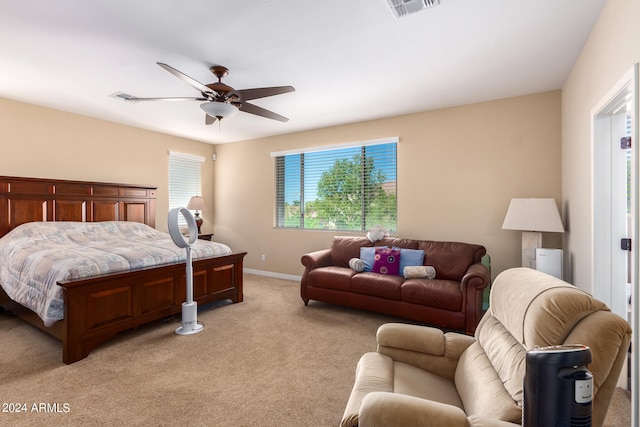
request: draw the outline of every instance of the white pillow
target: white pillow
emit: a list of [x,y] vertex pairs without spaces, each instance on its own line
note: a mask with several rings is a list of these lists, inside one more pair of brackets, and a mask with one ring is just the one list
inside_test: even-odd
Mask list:
[[403,270],[403,275],[406,279],[419,278],[434,279],[436,276],[436,272],[434,266],[406,266]]
[[355,271],[360,272],[364,271],[365,266],[365,262],[361,259],[357,258],[351,258],[349,261],[349,267]]

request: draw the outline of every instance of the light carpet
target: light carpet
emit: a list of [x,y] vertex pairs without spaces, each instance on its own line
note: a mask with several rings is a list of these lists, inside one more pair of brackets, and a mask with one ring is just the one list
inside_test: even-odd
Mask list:
[[[0,412],[0,425],[25,426],[176,426],[338,426],[353,383],[356,363],[364,352],[375,350],[375,331],[383,323],[402,320],[392,317],[315,302],[306,308],[299,296],[299,283],[295,282],[246,274],[245,279],[244,302],[237,304],[224,303],[201,307],[198,317],[205,325],[203,332],[188,336],[175,335],[179,317],[152,324],[122,334],[92,351],[88,358],[70,365],[61,363],[61,346],[58,341],[18,319],[6,315],[0,316],[0,394],[4,410],[27,410],[23,412]],[[606,425],[625,426],[624,420],[616,419]]]

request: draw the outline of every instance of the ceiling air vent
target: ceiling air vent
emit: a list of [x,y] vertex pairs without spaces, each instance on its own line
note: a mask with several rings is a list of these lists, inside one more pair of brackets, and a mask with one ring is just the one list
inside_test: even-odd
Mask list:
[[392,10],[395,17],[398,18],[406,16],[412,13],[418,12],[422,10],[436,6],[440,4],[440,0],[386,0]]

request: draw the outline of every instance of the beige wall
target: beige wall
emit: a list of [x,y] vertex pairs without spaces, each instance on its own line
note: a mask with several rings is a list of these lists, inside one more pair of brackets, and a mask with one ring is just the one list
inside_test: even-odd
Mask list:
[[[58,111],[0,98],[0,116],[2,120],[0,150],[0,175],[125,183],[157,186],[156,228],[165,230],[168,210],[168,150],[203,156],[206,160],[203,165],[203,195],[213,211],[214,202],[213,186],[204,184],[212,182],[214,163],[211,158],[214,149],[212,145],[125,126],[82,116]],[[206,222],[207,213],[202,213],[205,218],[204,232],[212,230],[212,222]]]
[[[520,233],[500,229],[510,198],[515,197],[561,197],[560,130],[560,91],[550,92],[281,136],[214,146],[0,98],[0,113],[3,118],[0,169],[2,175],[158,185],[157,228],[166,230],[167,200],[167,151],[176,151],[199,155],[207,159],[203,166],[203,194],[212,210],[204,213],[204,231],[213,231],[217,240],[227,243],[235,250],[248,251],[244,267],[283,274],[301,275],[300,256],[306,252],[328,247],[335,232],[279,230],[273,228],[273,162],[269,152],[296,148],[398,136],[398,235],[411,238],[473,242],[485,245],[492,256],[493,274],[520,264]],[[561,247],[560,238],[546,235],[546,247]],[[214,151],[218,154],[215,163],[210,158]]]
[[[238,250],[248,250],[244,266],[253,269],[295,275],[302,274],[301,254],[328,247],[335,232],[282,230],[273,228],[274,175],[271,152],[290,149],[398,136],[398,236],[410,238],[472,242],[486,246],[492,258],[493,275],[507,268],[520,265],[521,253],[520,232],[500,230],[511,197],[552,197],[561,202],[561,96],[559,91],[545,93],[408,115],[386,119],[216,146],[215,189],[216,195],[215,228],[216,237]],[[545,247],[561,247],[561,235],[545,237]],[[262,254],[266,255],[266,262],[260,259]]]
[[636,0],[609,0],[605,6],[585,46],[562,89],[562,175],[564,219],[570,231],[565,234],[565,272],[572,283],[592,292],[592,245],[593,239],[591,214],[593,206],[592,192],[591,123],[591,111],[635,64],[640,61],[640,3]]

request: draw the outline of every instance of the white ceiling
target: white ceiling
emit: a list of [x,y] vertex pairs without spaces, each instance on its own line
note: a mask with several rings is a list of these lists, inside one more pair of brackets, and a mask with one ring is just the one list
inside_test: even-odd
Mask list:
[[[606,0],[443,0],[439,6],[396,20],[385,0],[135,0],[0,0],[0,97],[12,99],[210,143],[222,143],[286,133],[551,90],[560,89],[587,38]],[[199,96],[199,92],[155,64],[162,61],[205,84],[217,81],[208,68],[216,63],[231,69],[224,82],[237,89],[271,86],[292,85],[297,91],[251,102],[290,118],[284,123],[240,112],[220,125],[204,126],[204,114],[196,101],[129,103],[109,96],[119,91],[140,97]]]

